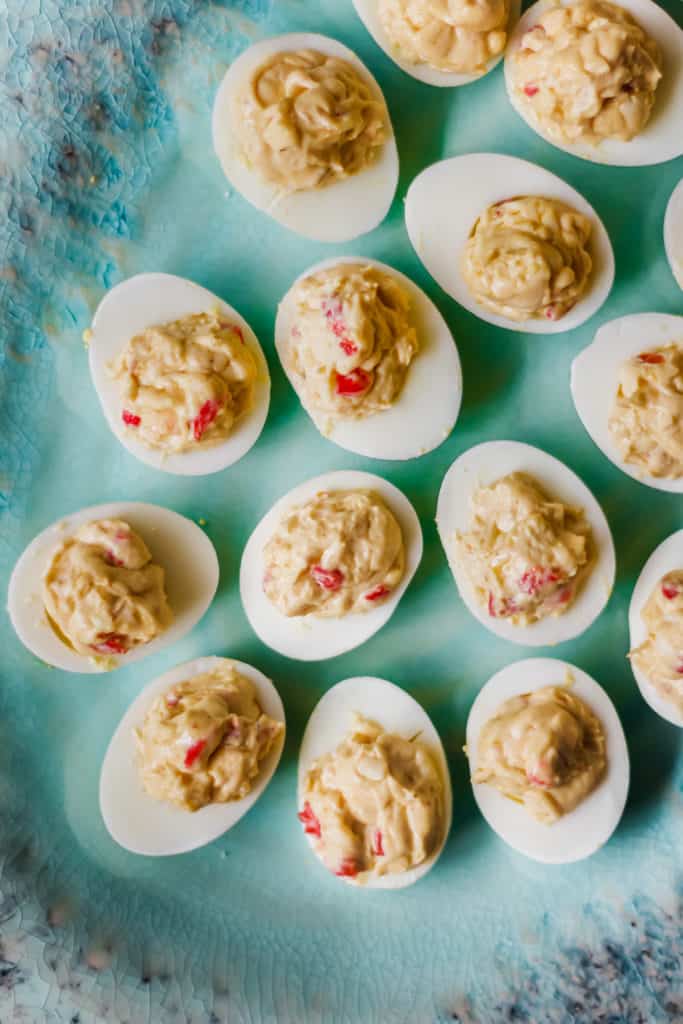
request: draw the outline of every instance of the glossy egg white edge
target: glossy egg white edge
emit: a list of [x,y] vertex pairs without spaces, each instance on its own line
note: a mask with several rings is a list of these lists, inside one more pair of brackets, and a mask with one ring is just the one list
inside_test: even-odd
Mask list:
[[214,840],[234,826],[262,795],[277,768],[284,745],[284,732],[263,762],[252,789],[244,798],[226,803],[209,805],[194,812],[187,812],[169,802],[157,800],[145,792],[140,775],[134,731],[143,725],[147,712],[156,698],[174,685],[202,673],[209,672],[225,664],[231,665],[254,684],[258,701],[263,711],[278,722],[286,723],[283,704],[271,680],[253,666],[228,658],[210,656],[198,658],[173,668],[147,685],[126,711],[111,739],[101,769],[99,791],[100,812],[108,832],[119,845],[133,853],[149,856],[175,855],[193,850]]
[[[457,458],[445,475],[438,498],[437,526],[460,596],[472,614],[491,632],[508,641],[526,646],[552,645],[578,637],[596,620],[604,608],[612,592],[616,570],[615,551],[610,528],[602,509],[590,490],[564,463],[538,448],[514,441],[492,441],[473,447]],[[552,498],[583,509],[592,530],[596,556],[591,572],[570,609],[560,616],[547,618],[528,626],[516,626],[503,619],[492,618],[477,601],[474,590],[463,572],[456,567],[454,552],[455,533],[469,531],[471,523],[471,497],[480,486],[486,486],[513,472],[524,472],[534,477]]]
[[[385,98],[378,83],[356,54],[338,41],[322,35],[307,33],[294,33],[270,38],[253,44],[230,65],[217,92],[212,115],[213,145],[226,177],[247,201],[286,227],[307,238],[320,242],[341,243],[371,231],[383,221],[389,210],[398,184],[399,163],[397,147]],[[390,135],[379,157],[370,167],[344,180],[322,188],[286,194],[261,179],[243,162],[239,142],[232,128],[232,97],[262,64],[278,52],[311,49],[348,61],[364,76],[385,108]]]
[[[454,87],[466,85],[479,79],[495,68],[503,58],[503,53],[490,60],[482,71],[471,73],[445,71],[434,68],[424,63],[414,63],[401,58],[383,25],[380,17],[378,0],[353,0],[353,4],[359,17],[376,43],[397,66],[412,77],[426,84],[438,87]],[[513,30],[520,16],[521,0],[511,0],[507,29],[509,35]]]
[[[669,15],[651,0],[618,0],[618,5],[631,14],[640,25],[659,44],[663,57],[663,77],[657,88],[652,116],[641,133],[628,142],[608,138],[598,145],[582,142],[571,144],[553,140],[540,124],[532,109],[513,84],[513,61],[525,33],[534,26],[546,10],[557,5],[557,0],[540,0],[525,11],[513,32],[506,51],[504,68],[506,88],[511,105],[528,126],[551,145],[572,155],[595,163],[619,166],[641,166],[658,164],[675,158],[683,154],[683,133],[680,128],[683,115],[683,31]],[[564,6],[572,5],[573,0],[558,0]]]
[[553,658],[531,658],[512,663],[495,674],[481,689],[469,713],[466,729],[467,750],[471,774],[477,765],[479,736],[485,723],[496,714],[502,704],[513,697],[551,685],[564,686],[571,680],[571,692],[584,701],[601,721],[606,737],[606,775],[596,789],[571,812],[550,825],[537,822],[523,806],[509,799],[489,784],[472,784],[475,799],[489,826],[516,851],[539,862],[550,864],[570,863],[589,857],[608,841],[620,821],[628,794],[630,767],[627,745],[619,716],[609,695],[591,676],[572,664]]
[[[428,167],[415,178],[408,191],[405,204],[406,225],[412,245],[427,270],[446,293],[481,320],[518,333],[549,334],[563,333],[578,327],[598,311],[609,295],[614,279],[614,254],[608,234],[598,214],[580,194],[560,178],[535,164],[514,157],[493,153],[476,153],[443,160]],[[461,260],[470,234],[478,218],[488,206],[505,199],[525,195],[535,195],[563,201],[590,218],[594,228],[587,247],[594,262],[586,293],[564,317],[554,322],[534,319],[518,322],[490,312],[476,302],[465,281],[461,268]]]
[[[642,610],[660,579],[667,573],[676,569],[683,569],[683,530],[679,530],[668,537],[653,551],[643,567],[634,589],[629,608],[630,649],[636,648],[647,639],[647,629],[641,617]],[[651,684],[645,674],[631,663],[633,673],[643,698],[658,715],[675,725],[683,728],[683,716],[672,703],[664,699]]]
[[[450,435],[458,416],[462,398],[462,372],[458,351],[452,334],[441,313],[420,287],[397,270],[376,260],[359,257],[343,257],[326,260],[311,267],[297,278],[279,305],[275,327],[275,345],[283,368],[302,405],[321,434],[342,448],[366,457],[390,460],[405,460],[418,457],[435,449]],[[420,348],[409,368],[403,389],[394,405],[389,409],[363,419],[334,420],[327,414],[318,412],[307,406],[287,365],[287,345],[296,310],[293,295],[294,288],[303,279],[328,268],[347,264],[374,267],[393,278],[409,295]]]
[[666,492],[683,493],[683,477],[676,479],[659,478],[638,472],[638,468],[625,462],[609,430],[609,418],[617,391],[619,369],[626,360],[642,351],[676,342],[683,346],[683,317],[653,313],[643,313],[623,317],[609,322],[600,327],[591,343],[574,359],[571,369],[571,391],[576,410],[584,426],[597,446],[616,466],[633,479],[650,487]]
[[[262,642],[279,653],[296,660],[307,661],[326,660],[358,647],[378,631],[390,618],[410,583],[421,561],[423,546],[422,532],[416,512],[407,497],[391,483],[371,473],[356,471],[338,471],[324,474],[300,484],[277,501],[256,527],[245,546],[240,567],[240,591],[243,607],[252,628]],[[388,599],[372,611],[347,615],[341,618],[290,617],[281,614],[263,593],[262,580],[264,572],[263,549],[278,527],[283,516],[293,507],[304,503],[323,490],[334,491],[349,489],[369,489],[380,496],[395,516],[403,532],[406,560],[404,577]]]
[[667,205],[664,222],[664,240],[667,257],[673,275],[679,287],[683,290],[683,179],[681,179],[672,194]]
[[[117,502],[88,507],[63,517],[42,531],[26,548],[15,565],[8,588],[8,610],[13,627],[24,646],[43,662],[65,671],[80,673],[96,673],[122,667],[158,652],[181,638],[199,622],[213,600],[219,577],[218,559],[213,545],[205,533],[192,521],[169,509],[150,504],[131,502]],[[97,659],[81,655],[61,641],[48,622],[42,598],[43,576],[57,547],[83,524],[103,518],[121,518],[138,532],[151,552],[153,561],[165,569],[165,590],[175,618],[169,628],[149,643],[135,648],[126,654]]]
[[[156,469],[178,475],[205,475],[219,471],[235,463],[248,452],[260,436],[268,414],[270,395],[270,377],[265,356],[251,327],[235,309],[206,289],[186,279],[165,273],[143,273],[130,278],[113,287],[102,299],[94,315],[89,350],[89,362],[92,379],[106,419],[113,433],[125,448],[140,461]],[[237,423],[229,436],[217,444],[201,446],[196,450],[170,454],[148,447],[137,440],[132,429],[127,429],[121,418],[123,399],[119,386],[112,376],[111,366],[132,337],[150,327],[170,322],[188,315],[216,310],[242,329],[245,343],[255,359],[257,370],[252,407]]]
[[[449,769],[442,742],[429,716],[419,703],[403,689],[388,681],[373,677],[354,677],[338,683],[325,693],[312,712],[305,729],[300,748],[298,768],[298,809],[302,808],[304,801],[303,795],[306,776],[313,762],[320,757],[336,749],[353,727],[353,715],[357,713],[377,722],[385,731],[410,738],[419,733],[419,737],[429,748],[437,759],[443,780],[445,820],[442,840],[438,848],[426,861],[407,872],[371,879],[361,886],[355,880],[345,878],[340,880],[359,888],[388,889],[403,888],[419,880],[431,869],[440,855],[447,840],[452,820],[452,792]],[[316,852],[314,837],[306,836],[310,846]]]

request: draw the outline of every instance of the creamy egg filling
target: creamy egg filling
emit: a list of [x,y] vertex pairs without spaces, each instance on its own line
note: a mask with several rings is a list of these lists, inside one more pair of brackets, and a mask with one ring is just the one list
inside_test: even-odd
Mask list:
[[424,64],[434,69],[447,72],[468,73],[483,71],[488,62],[502,53],[506,46],[509,14],[509,0],[479,0],[475,4],[469,0],[379,0],[378,11],[381,22],[399,57],[412,64]]
[[444,783],[437,763],[430,749],[418,739],[407,739],[385,731],[376,723],[357,715],[353,728],[336,749],[315,761],[307,773],[303,788],[303,805],[298,815],[306,833],[313,837],[317,852],[329,870],[341,877],[353,878],[362,883],[370,878],[404,872],[421,864],[437,850],[442,840],[445,826]]
[[642,610],[641,617],[649,633],[643,643],[629,653],[632,663],[641,671],[658,694],[683,714],[683,569],[676,569],[663,576],[654,588]]

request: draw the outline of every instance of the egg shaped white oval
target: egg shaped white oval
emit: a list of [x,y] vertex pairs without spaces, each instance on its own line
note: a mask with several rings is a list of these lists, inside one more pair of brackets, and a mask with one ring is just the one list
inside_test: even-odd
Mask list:
[[[203,616],[213,599],[219,579],[218,559],[212,542],[195,523],[169,509],[154,505],[134,502],[117,502],[88,507],[63,517],[41,532],[26,548],[15,565],[8,588],[8,609],[13,627],[24,646],[45,663],[66,671],[80,673],[95,673],[123,667],[162,650],[189,632]],[[125,521],[139,534],[151,552],[153,562],[165,569],[165,590],[174,617],[169,627],[152,641],[134,648],[125,654],[93,659],[79,653],[62,641],[48,621],[42,598],[43,575],[57,547],[86,523],[103,518],[117,518]]]
[[[610,528],[601,507],[589,489],[564,463],[538,448],[514,441],[491,441],[471,448],[455,460],[445,475],[438,498],[437,513],[438,532],[460,595],[470,612],[491,632],[508,641],[526,646],[553,645],[578,637],[597,619],[609,599],[614,583],[616,567],[614,546]],[[582,508],[592,531],[595,553],[592,569],[571,606],[561,616],[544,618],[530,625],[514,625],[503,618],[492,617],[478,602],[474,590],[463,571],[457,567],[453,554],[455,531],[465,533],[470,527],[471,517],[470,500],[476,490],[514,472],[526,473],[534,478],[550,496],[566,504]]]
[[[303,796],[306,775],[315,760],[335,750],[353,727],[354,714],[358,714],[379,724],[384,731],[408,738],[417,737],[427,745],[437,759],[444,785],[444,829],[441,842],[432,855],[421,864],[403,873],[386,875],[368,879],[362,888],[385,889],[404,888],[419,880],[435,865],[446,843],[452,822],[452,792],[449,769],[442,742],[429,716],[419,703],[403,689],[388,681],[373,677],[353,677],[338,683],[324,694],[309,717],[301,743],[298,766],[298,810],[302,809],[304,801]],[[314,836],[305,835],[315,854],[316,845]],[[361,887],[353,878],[341,878],[344,883]]]
[[[274,37],[254,43],[231,64],[222,81],[215,99],[212,118],[213,145],[228,180],[248,202],[287,228],[311,240],[330,243],[345,242],[373,230],[383,221],[392,203],[398,182],[399,160],[393,129],[383,93],[376,80],[355,53],[335,39],[312,33],[294,33]],[[322,188],[284,193],[255,174],[242,159],[239,142],[232,128],[231,99],[255,70],[278,52],[310,49],[347,61],[365,78],[385,109],[387,126],[390,134],[378,158],[361,172]]]
[[683,179],[681,179],[672,194],[667,205],[664,222],[664,240],[666,253],[673,276],[681,289],[683,289]]
[[[270,378],[266,360],[257,338],[247,322],[228,304],[209,291],[189,280],[169,274],[156,272],[136,275],[113,287],[102,299],[94,315],[89,343],[89,362],[92,379],[106,419],[113,433],[125,448],[140,461],[156,469],[178,475],[207,475],[221,470],[240,460],[258,440],[267,418],[270,398]],[[170,322],[192,314],[208,312],[216,309],[241,329],[244,341],[255,361],[257,370],[251,407],[237,422],[228,437],[217,443],[182,452],[170,453],[143,445],[122,420],[123,401],[119,386],[112,373],[112,365],[132,337],[148,328]]]
[[560,5],[570,7],[575,0],[537,0],[522,16],[512,34],[505,55],[505,83],[511,105],[528,126],[551,145],[572,155],[592,162],[618,166],[638,166],[653,165],[671,160],[683,154],[683,134],[680,129],[683,116],[683,32],[673,19],[653,0],[614,0],[615,5],[627,11],[659,46],[663,56],[663,78],[658,85],[652,115],[642,131],[628,142],[609,138],[596,145],[583,141],[567,143],[552,139],[538,121],[533,111],[523,99],[523,94],[515,87],[512,66],[514,56],[520,48],[524,34],[533,27],[548,8]]
[[[598,214],[582,196],[556,175],[528,161],[497,153],[475,153],[439,161],[422,171],[413,181],[406,196],[405,213],[407,230],[414,249],[428,271],[446,293],[478,318],[502,328],[522,333],[549,334],[561,333],[578,327],[598,311],[608,297],[614,278],[614,256],[609,236]],[[461,270],[461,259],[470,234],[478,218],[491,205],[516,196],[539,196],[563,201],[591,219],[593,230],[587,245],[593,264],[586,291],[571,310],[558,320],[552,321],[531,318],[521,322],[491,312],[478,303],[470,291]]]
[[[630,650],[636,648],[647,639],[647,629],[641,617],[642,610],[660,579],[670,571],[683,569],[683,530],[679,530],[668,537],[656,548],[645,563],[634,588],[629,608]],[[643,698],[658,715],[677,726],[683,727],[683,715],[672,703],[661,696],[649,681],[647,675],[635,665],[631,663],[633,673]]]
[[[496,67],[503,57],[502,53],[488,61],[483,71],[475,72],[451,72],[435,68],[427,64],[413,63],[401,57],[397,51],[381,20],[378,0],[352,0],[356,11],[366,28],[377,44],[398,67],[417,80],[436,87],[455,87],[465,85],[478,80]],[[520,16],[521,0],[511,0],[507,28],[508,36],[513,30]]]
[[[253,630],[266,645],[289,658],[304,661],[326,660],[358,647],[376,633],[390,618],[411,581],[421,561],[423,546],[422,532],[416,512],[411,503],[399,489],[379,476],[361,471],[339,471],[324,474],[300,484],[277,501],[256,527],[245,546],[240,567],[240,590],[243,607]],[[405,571],[402,580],[386,600],[368,612],[349,614],[339,618],[328,618],[312,616],[288,617],[279,612],[263,592],[262,581],[264,573],[263,549],[287,511],[310,500],[320,491],[354,490],[371,490],[383,500],[401,527],[405,549]]]
[[258,701],[264,713],[284,725],[285,717],[282,702],[271,680],[252,665],[226,658],[209,656],[198,658],[173,668],[147,685],[128,708],[112,736],[101,769],[99,791],[100,812],[109,833],[120,846],[134,853],[149,856],[163,856],[185,853],[212,842],[235,825],[263,794],[279,763],[285,740],[284,730],[263,762],[250,792],[243,799],[222,803],[213,803],[193,812],[184,811],[171,803],[155,799],[145,791],[139,772],[135,731],[143,725],[147,712],[156,698],[171,687],[196,675],[212,671],[223,665],[230,665],[254,684]]
[[683,477],[676,479],[661,478],[639,472],[637,468],[625,462],[609,430],[609,417],[617,390],[619,369],[624,362],[639,352],[677,342],[683,346],[683,317],[653,313],[642,313],[616,319],[601,326],[592,342],[574,360],[571,370],[571,391],[577,413],[593,441],[616,466],[633,479],[655,489],[676,493],[683,493]]
[[[309,268],[297,278],[279,305],[275,327],[275,344],[283,368],[307,413],[321,434],[342,448],[366,457],[390,460],[405,460],[418,457],[435,449],[449,436],[457,419],[462,398],[462,373],[458,351],[452,334],[442,315],[423,290],[406,276],[387,265],[376,260],[359,257],[341,257],[323,261]],[[391,408],[361,419],[334,419],[307,406],[287,365],[286,353],[287,343],[296,313],[292,291],[302,279],[328,268],[347,264],[374,267],[393,278],[409,294],[412,312],[421,347],[410,365],[403,388]]]
[[479,735],[485,723],[496,714],[502,704],[513,697],[549,686],[570,686],[571,692],[584,701],[600,720],[606,737],[606,774],[597,787],[572,811],[550,825],[536,821],[523,806],[505,796],[489,784],[472,783],[474,797],[489,826],[516,851],[536,861],[551,864],[571,863],[589,857],[608,841],[621,819],[628,792],[630,773],[629,755],[620,719],[608,694],[592,677],[574,665],[553,658],[530,658],[510,664],[495,674],[481,689],[470,710],[466,728],[466,741],[471,773],[477,764]]

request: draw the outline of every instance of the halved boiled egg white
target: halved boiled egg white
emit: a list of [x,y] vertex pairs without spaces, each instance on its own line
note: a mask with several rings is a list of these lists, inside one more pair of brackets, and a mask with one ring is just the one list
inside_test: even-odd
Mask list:
[[[8,610],[12,624],[21,642],[39,659],[62,670],[79,673],[95,673],[123,667],[162,650],[188,633],[202,617],[211,603],[218,585],[219,567],[216,552],[209,538],[195,523],[173,511],[156,505],[133,502],[117,502],[88,507],[60,519],[40,533],[26,548],[15,565],[8,588]],[[174,616],[171,626],[150,642],[136,647],[124,654],[88,657],[76,651],[60,638],[49,622],[43,603],[42,588],[43,576],[58,546],[86,523],[105,518],[122,519],[138,533],[149,549],[153,562],[163,567],[165,574],[165,591]]]
[[467,751],[471,773],[477,765],[479,736],[485,723],[496,714],[503,703],[513,697],[549,686],[569,687],[572,693],[585,702],[600,720],[606,737],[606,774],[596,788],[572,811],[550,825],[535,820],[523,806],[508,798],[489,784],[472,784],[476,803],[490,827],[515,850],[536,861],[551,864],[570,863],[591,856],[609,839],[620,821],[627,797],[630,773],[629,755],[620,719],[610,697],[594,679],[577,667],[561,660],[548,658],[530,658],[508,665],[493,676],[480,691],[469,713],[466,730]]
[[537,134],[550,144],[574,156],[597,163],[620,166],[644,166],[666,162],[683,154],[683,133],[680,128],[683,117],[683,32],[673,19],[653,0],[614,0],[615,4],[631,14],[645,32],[657,42],[663,56],[663,77],[657,87],[652,115],[642,131],[629,141],[608,138],[595,145],[585,141],[567,143],[551,138],[539,122],[530,104],[524,101],[524,94],[514,85],[513,60],[521,46],[523,37],[549,8],[560,6],[571,6],[576,0],[539,0],[522,15],[509,41],[505,56],[505,79],[508,97],[513,108]]
[[[452,791],[449,770],[442,742],[427,712],[403,689],[388,681],[373,677],[354,677],[338,683],[325,693],[312,712],[305,729],[300,749],[298,768],[298,807],[303,808],[306,776],[314,761],[326,754],[334,751],[352,729],[356,713],[379,724],[385,732],[396,734],[407,739],[416,737],[428,747],[437,761],[443,779],[445,820],[442,840],[432,855],[421,864],[405,872],[369,878],[362,888],[385,889],[404,888],[419,880],[432,868],[441,854],[450,830],[452,819]],[[317,839],[307,834],[309,844],[316,853]],[[341,880],[351,885],[360,886],[354,878],[345,877]]]
[[[523,333],[546,334],[562,333],[576,328],[598,311],[609,295],[614,277],[614,256],[609,236],[598,214],[583,197],[560,178],[533,163],[513,157],[494,153],[477,153],[443,160],[427,168],[416,177],[408,190],[405,206],[406,225],[412,245],[425,267],[447,294],[480,319],[500,327]],[[478,303],[470,291],[462,272],[461,263],[466,244],[478,218],[491,205],[518,196],[537,196],[563,201],[591,219],[593,230],[587,245],[593,264],[586,290],[574,307],[558,320],[530,319],[520,322],[492,313]]]
[[[397,148],[385,99],[378,83],[355,53],[335,39],[313,33],[294,33],[274,37],[253,44],[232,63],[221,82],[214,104],[212,120],[213,144],[225,175],[246,200],[284,226],[309,239],[332,243],[348,241],[372,230],[383,221],[391,205],[398,182],[399,162]],[[285,193],[274,185],[263,180],[245,163],[233,124],[232,104],[235,96],[263,64],[278,53],[305,49],[313,50],[349,62],[368,83],[386,111],[386,123],[390,134],[378,158],[367,168],[345,179],[320,188]]]
[[[266,645],[286,656],[297,660],[312,661],[329,659],[358,647],[378,631],[390,618],[413,577],[421,561],[423,546],[422,532],[416,512],[411,503],[399,489],[379,476],[360,471],[338,471],[324,474],[300,484],[276,502],[251,534],[243,553],[240,570],[240,590],[243,607],[253,630]],[[311,614],[300,617],[286,617],[275,607],[264,593],[262,583],[264,572],[263,549],[289,510],[308,501],[321,491],[353,490],[370,490],[383,499],[401,527],[405,549],[405,571],[402,580],[386,600],[370,611],[333,618],[316,617]]]
[[374,267],[394,278],[410,297],[411,313],[418,335],[420,348],[409,368],[403,389],[391,408],[361,419],[338,419],[307,406],[303,396],[297,392],[304,408],[320,432],[342,448],[370,458],[401,460],[415,458],[436,448],[448,437],[457,419],[462,397],[462,374],[459,356],[451,331],[437,308],[422,289],[407,277],[393,268],[376,260],[359,257],[343,257],[326,260],[309,268],[297,278],[279,305],[275,327],[275,345],[283,367],[293,387],[297,390],[295,378],[288,370],[287,346],[296,317],[294,290],[301,280],[330,267],[348,264]]
[[[661,578],[669,572],[683,568],[683,530],[679,530],[668,537],[653,551],[643,567],[633,592],[629,608],[630,650],[638,647],[647,639],[648,630],[641,616],[641,612]],[[663,718],[675,725],[683,728],[683,715],[672,702],[666,700],[652,685],[643,671],[631,661],[631,667],[642,696],[652,709]]]
[[[514,441],[491,441],[471,448],[455,460],[445,475],[438,498],[437,527],[460,595],[471,613],[490,631],[508,641],[527,646],[553,645],[580,636],[599,616],[609,599],[614,583],[616,566],[613,539],[604,513],[590,490],[564,463],[538,448]],[[454,555],[455,533],[466,533],[471,527],[471,499],[477,488],[490,485],[514,471],[531,475],[551,498],[582,509],[591,528],[595,553],[590,571],[569,610],[556,617],[547,617],[528,625],[514,625],[505,619],[489,615],[487,608],[479,604],[474,589],[466,575],[456,563]]]
[[[257,441],[267,418],[270,398],[270,376],[262,349],[252,329],[236,310],[214,294],[191,281],[174,275],[154,272],[136,275],[115,286],[104,296],[94,315],[89,343],[90,371],[104,414],[113,433],[125,448],[140,461],[159,470],[178,475],[205,475],[222,470],[240,460]],[[171,453],[148,447],[136,439],[134,430],[126,426],[122,419],[123,401],[119,385],[113,376],[112,366],[131,338],[150,327],[167,323],[189,315],[209,312],[217,310],[238,327],[256,363],[257,373],[251,407],[236,423],[227,439],[211,445],[197,445],[197,449]]]
[[[478,80],[494,68],[502,59],[503,53],[491,59],[482,71],[467,73],[441,70],[424,63],[413,63],[401,57],[382,22],[379,12],[379,0],[353,0],[356,12],[379,47],[405,72],[421,82],[438,87],[452,87],[465,85]],[[511,0],[507,29],[509,35],[520,18],[521,0]]]
[[644,313],[619,318],[605,324],[598,330],[592,343],[575,358],[571,370],[571,392],[578,415],[594,442],[617,467],[634,479],[653,488],[668,492],[683,493],[683,478],[669,479],[639,473],[638,468],[625,462],[609,430],[609,418],[617,391],[619,369],[624,362],[640,352],[674,343],[683,344],[683,317],[652,313]]
[[281,699],[272,682],[256,668],[245,663],[220,657],[209,656],[198,658],[175,667],[147,685],[129,707],[113,734],[101,768],[99,792],[100,812],[110,835],[121,846],[134,853],[149,856],[162,856],[184,853],[212,842],[235,825],[262,795],[277,768],[284,745],[284,731],[260,766],[259,773],[250,792],[240,800],[207,805],[194,812],[186,812],[172,804],[152,798],[144,789],[139,771],[135,730],[141,727],[155,698],[173,686],[196,675],[210,672],[223,665],[231,665],[254,684],[258,701],[264,714],[284,724],[285,716]]
[[666,252],[673,276],[681,289],[683,289],[683,180],[682,178],[672,193],[667,206],[664,223],[664,240]]

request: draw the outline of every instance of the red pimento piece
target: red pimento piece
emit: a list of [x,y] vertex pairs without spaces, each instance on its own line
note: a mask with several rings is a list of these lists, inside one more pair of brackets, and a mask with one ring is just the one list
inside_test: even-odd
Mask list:
[[545,313],[545,317],[550,320],[554,320],[557,319],[557,311],[555,307],[551,306],[552,307],[548,307]]
[[114,633],[109,634],[103,634],[101,638],[97,644],[91,645],[93,649],[100,653],[112,653],[121,654],[126,653],[128,649],[125,636]]
[[244,336],[242,328],[238,325],[233,324],[232,327],[233,331],[237,336],[244,345]]
[[643,363],[648,364],[660,364],[664,362],[665,358],[662,354],[654,352],[645,352],[638,355],[638,360]]
[[336,374],[336,390],[339,395],[346,396],[352,396],[367,391],[371,384],[372,376],[361,368],[357,368],[347,375]]
[[510,616],[516,613],[518,609],[516,603],[509,598],[502,599],[502,607],[497,611],[493,592],[489,592],[488,601],[488,612],[491,617],[505,617]]
[[679,591],[678,588],[669,584],[665,584],[661,587],[663,596],[667,599],[672,600],[678,596]]
[[541,787],[547,788],[550,784],[542,779],[538,776],[534,774],[529,774],[527,777],[528,781],[534,785]]
[[380,599],[387,595],[391,589],[383,584],[381,584],[365,595],[365,600],[372,602]]
[[343,338],[339,343],[340,347],[344,352],[349,357],[353,355],[358,351],[358,347],[354,342],[347,338]]
[[124,409],[122,412],[122,419],[125,425],[134,427],[138,427],[141,423],[141,417],[133,413],[128,410]]
[[384,856],[385,852],[383,848],[382,838],[382,834],[379,829],[375,831],[373,839],[373,845],[372,852],[377,856]]
[[525,85],[523,90],[525,95],[530,98],[537,94],[539,91],[539,87],[531,83]]
[[343,859],[338,869],[334,872],[337,877],[355,877],[358,873],[358,866],[353,858],[348,857]]
[[567,603],[571,600],[573,593],[572,586],[567,586],[560,591],[558,595],[558,603],[563,604]]
[[558,569],[553,568],[545,570],[541,567],[534,567],[524,572],[519,581],[519,587],[526,594],[533,595],[545,584],[557,582],[561,579],[561,574]]
[[207,428],[213,423],[217,416],[220,409],[220,402],[209,398],[201,407],[198,414],[192,422],[194,438],[196,441],[200,441]]
[[123,560],[117,558],[112,550],[107,550],[105,553],[105,559],[110,565],[120,567],[124,565]]
[[495,602],[493,592],[489,592],[488,599],[488,613],[490,617],[496,617]]
[[334,591],[338,590],[342,585],[344,581],[344,575],[339,569],[326,569],[321,566],[313,566],[310,571],[313,578],[318,585],[324,589]]
[[170,707],[175,707],[179,702],[179,697],[173,693],[169,693],[166,697],[166,704]]
[[309,835],[321,838],[321,828],[319,820],[315,814],[309,802],[306,800],[302,811],[298,812],[297,816],[304,826],[304,832]]
[[199,739],[187,748],[185,755],[184,762],[185,767],[190,768],[201,754],[205,747],[207,742],[207,739]]

